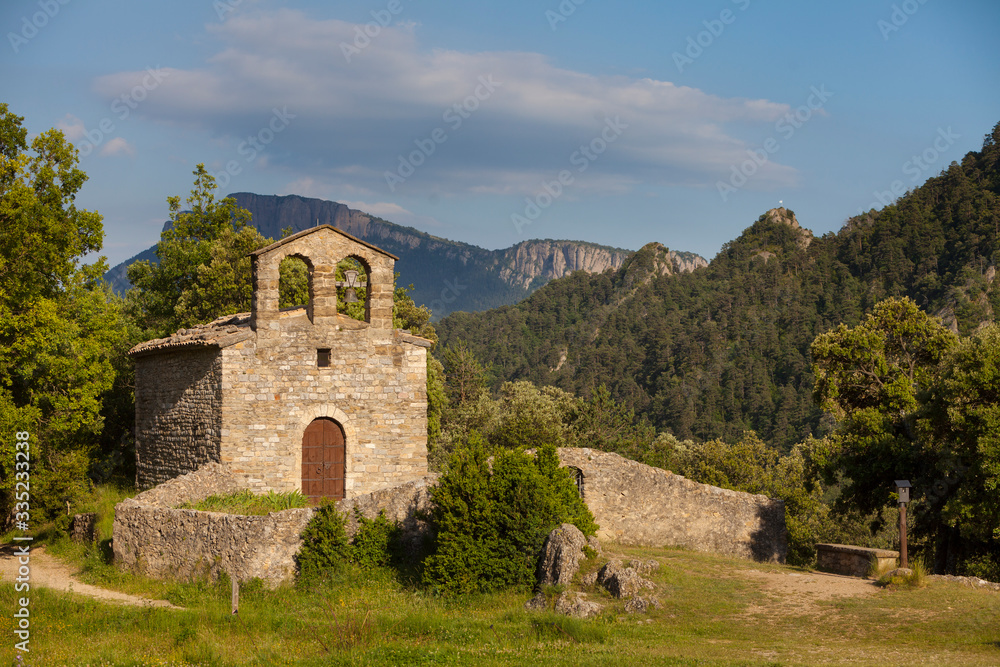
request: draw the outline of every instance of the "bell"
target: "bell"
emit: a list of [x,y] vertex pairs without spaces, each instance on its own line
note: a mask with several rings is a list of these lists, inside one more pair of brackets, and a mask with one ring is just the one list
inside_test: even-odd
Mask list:
[[345,300],[346,303],[356,303],[359,301],[356,294],[355,289],[351,287],[346,289]]

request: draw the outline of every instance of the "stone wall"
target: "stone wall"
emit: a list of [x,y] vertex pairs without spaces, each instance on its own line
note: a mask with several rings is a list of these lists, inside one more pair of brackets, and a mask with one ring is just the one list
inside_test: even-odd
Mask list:
[[[253,253],[253,313],[229,316],[138,345],[130,353],[136,361],[137,482],[144,489],[213,461],[224,462],[253,490],[289,491],[302,489],[302,439],[307,426],[318,417],[336,420],[344,430],[346,453],[344,491],[347,498],[423,478],[427,474],[426,423],[426,354],[431,342],[392,328],[393,256],[326,225],[299,233]],[[336,265],[347,256],[358,259],[367,269],[367,323],[337,313]],[[278,311],[278,264],[286,256],[301,257],[310,267],[310,306]],[[318,350],[330,350],[330,366],[319,367]]]
[[137,479],[141,488],[147,488],[182,474],[196,470],[202,465],[220,459],[221,383],[222,359],[218,348],[205,347],[136,358],[135,379]]
[[[222,572],[243,582],[257,577],[273,587],[293,579],[296,573],[295,556],[301,547],[301,533],[315,512],[314,508],[292,509],[261,516],[245,516],[177,509],[178,505],[202,500],[211,495],[227,495],[245,488],[244,479],[222,464],[211,463],[195,472],[178,477],[118,504],[115,509],[113,544],[115,562],[120,568],[154,578],[189,580],[205,578],[215,580]],[[355,507],[365,517],[373,519],[384,509],[389,519],[400,522],[412,551],[418,551],[427,532],[417,512],[428,509],[427,487],[434,477],[415,480],[401,486],[340,501],[337,508],[349,515],[348,534],[353,535],[356,530]]]
[[828,572],[857,577],[867,577],[874,566],[876,572],[880,568],[892,569],[898,564],[899,552],[896,551],[837,544],[817,544],[817,569]]
[[583,497],[600,527],[598,536],[601,540],[633,545],[652,546],[680,546],[696,550],[738,556],[756,560],[784,562],[788,550],[783,501],[770,499],[764,496],[732,491],[694,482],[664,470],[626,459],[618,455],[585,448],[561,448],[559,454],[562,465],[578,469],[582,474]]
[[[301,489],[301,446],[304,431],[316,417],[334,418],[344,429],[346,450],[345,497],[364,494],[423,478],[427,473],[426,424],[426,348],[409,342],[405,333],[357,327],[358,322],[344,317],[338,327],[313,327],[301,309],[285,315],[277,332],[279,337],[262,350],[252,338],[223,350],[221,458],[254,489],[284,491]],[[317,368],[318,348],[331,349],[331,367]]]

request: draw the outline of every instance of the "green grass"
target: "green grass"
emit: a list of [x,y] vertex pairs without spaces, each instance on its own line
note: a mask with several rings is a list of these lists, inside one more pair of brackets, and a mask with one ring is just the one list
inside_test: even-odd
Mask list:
[[309,499],[297,490],[288,492],[280,493],[269,491],[265,494],[255,494],[248,489],[230,494],[224,495],[212,495],[197,503],[189,503],[179,506],[179,509],[189,509],[243,515],[263,515],[288,509],[309,507]]
[[[32,664],[59,665],[545,665],[685,665],[762,667],[779,665],[1000,664],[1000,594],[935,581],[922,588],[873,588],[870,596],[793,604],[745,573],[749,569],[788,574],[802,570],[674,549],[621,549],[625,558],[656,558],[662,565],[652,576],[663,608],[633,616],[601,589],[588,591],[588,598],[606,605],[602,616],[586,621],[523,610],[528,591],[444,599],[401,584],[389,570],[334,572],[304,585],[269,591],[259,585],[242,587],[239,616],[230,616],[228,583],[154,581],[121,573],[102,561],[99,550],[57,539],[48,547],[82,568],[81,579],[111,588],[166,599],[185,608],[179,611],[115,606],[43,589],[32,591]],[[15,594],[10,584],[0,586],[0,635],[9,636]],[[11,665],[10,642],[0,648],[0,665]],[[585,568],[597,567],[604,559],[588,559]]]

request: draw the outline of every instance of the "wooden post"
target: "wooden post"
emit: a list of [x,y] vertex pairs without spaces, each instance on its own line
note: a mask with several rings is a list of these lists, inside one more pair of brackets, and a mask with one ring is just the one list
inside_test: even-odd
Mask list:
[[237,579],[235,576],[231,576],[232,588],[231,607],[232,605],[232,615],[238,615],[239,597],[239,584]]
[[900,546],[901,568],[908,568],[907,547],[907,533],[906,510],[906,503],[900,503]]

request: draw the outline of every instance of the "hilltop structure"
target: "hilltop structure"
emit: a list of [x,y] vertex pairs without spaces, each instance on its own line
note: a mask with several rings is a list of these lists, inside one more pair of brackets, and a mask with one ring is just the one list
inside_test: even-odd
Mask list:
[[[227,317],[135,346],[130,352],[136,363],[136,442],[138,487],[147,488],[218,461],[255,491],[299,491],[312,498],[350,498],[424,478],[427,474],[426,357],[430,341],[393,328],[394,256],[327,224],[298,233],[252,253],[253,287],[252,312]],[[355,258],[367,274],[365,322],[338,313],[338,288],[343,294],[346,285],[337,282],[337,264],[345,258]],[[299,257],[309,269],[309,306],[279,311],[279,263],[286,257]]]

